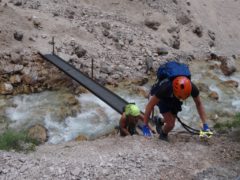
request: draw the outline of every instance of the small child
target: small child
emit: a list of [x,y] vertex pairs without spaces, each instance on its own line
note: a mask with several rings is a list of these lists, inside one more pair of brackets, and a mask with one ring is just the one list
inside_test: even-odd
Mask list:
[[[133,104],[129,104],[125,106],[124,111],[122,115],[119,123],[120,129],[120,135],[123,136],[138,134],[138,133],[136,130],[136,128],[139,122],[139,119],[142,123],[143,121],[143,114],[141,114],[140,110],[137,105]],[[152,136],[151,135],[150,131],[148,127],[142,127],[142,132],[143,130],[144,135],[148,136]]]

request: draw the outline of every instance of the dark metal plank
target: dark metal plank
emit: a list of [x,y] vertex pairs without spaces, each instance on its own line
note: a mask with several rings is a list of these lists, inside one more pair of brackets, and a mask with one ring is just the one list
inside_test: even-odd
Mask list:
[[52,54],[46,54],[44,55],[40,53],[41,56],[53,64],[68,75],[79,83],[95,95],[114,109],[119,113],[122,113],[123,108],[128,102],[123,99],[119,96],[106,88],[84,74],[73,66],[69,64],[61,58],[59,56]]

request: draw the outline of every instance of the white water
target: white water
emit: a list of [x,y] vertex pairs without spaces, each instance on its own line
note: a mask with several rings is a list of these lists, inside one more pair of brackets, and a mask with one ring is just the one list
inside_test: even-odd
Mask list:
[[[0,101],[1,113],[3,113],[3,105],[5,109],[4,114],[10,122],[10,127],[17,129],[24,129],[36,124],[37,123],[41,124],[48,129],[49,137],[49,142],[54,144],[75,139],[78,135],[83,135],[90,139],[93,139],[112,131],[119,121],[121,115],[92,94],[83,94],[78,97],[76,97],[80,103],[81,106],[78,113],[73,116],[68,116],[62,120],[58,114],[67,109],[71,109],[71,107],[66,106],[66,100],[62,94],[67,92],[58,91],[52,92],[47,91],[42,93],[27,95],[22,95],[16,96],[11,99],[1,99]],[[210,100],[207,96],[203,94],[202,98],[207,114],[217,114],[222,119],[230,114],[234,114],[240,111],[240,103],[239,88],[225,89],[226,87],[219,86],[219,82],[210,78],[206,73],[206,68],[196,69],[197,73],[193,73],[192,80],[199,82],[204,82],[209,85],[210,90],[217,92],[219,96],[219,100],[217,101]],[[179,113],[179,116],[185,123],[199,129],[200,120],[193,101],[190,97],[182,106],[183,111]],[[122,89],[114,92],[129,102],[135,102],[143,112],[148,100],[140,96]],[[218,72],[210,72],[217,75],[220,80],[235,80],[240,84],[240,74],[236,73],[230,77],[226,77]],[[176,123],[175,129],[181,128],[179,123]],[[155,114],[159,113],[156,106],[155,110]],[[151,87],[148,84],[147,87]]]

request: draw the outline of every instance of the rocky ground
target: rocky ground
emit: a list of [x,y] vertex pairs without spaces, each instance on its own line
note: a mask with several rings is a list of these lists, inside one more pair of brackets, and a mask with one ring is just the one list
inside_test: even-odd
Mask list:
[[240,152],[239,150],[240,144],[228,137],[222,136],[215,136],[207,142],[200,141],[197,136],[193,137],[189,134],[181,133],[176,134],[172,133],[170,137],[170,142],[161,141],[156,137],[149,139],[139,136],[135,136],[123,138],[116,136],[112,136],[94,141],[72,142],[56,145],[50,145],[46,144],[39,147],[36,152],[25,155],[11,152],[4,152],[0,151],[1,158],[0,163],[0,179],[165,179],[163,180],[179,179],[183,180],[188,179],[200,180],[201,179],[216,180],[235,179],[239,178],[240,170]]
[[45,0],[41,1],[33,0],[1,0],[0,9],[0,65],[0,72],[1,76],[0,87],[1,94],[13,94],[39,92],[45,89],[51,89],[60,85],[72,86],[64,83],[69,80],[57,70],[37,56],[37,52],[51,53],[53,48],[53,38],[54,36],[55,53],[63,58],[85,73],[91,75],[92,59],[94,63],[94,76],[100,83],[117,85],[121,80],[132,79],[137,82],[147,78],[150,71],[156,70],[161,63],[167,59],[177,57],[186,62],[196,59],[217,59],[220,55],[230,59],[238,59],[240,42],[238,41],[240,28],[239,1],[231,0],[223,6],[223,2],[211,0],[207,3],[196,1],[177,1],[131,0],[118,1],[104,0],[100,2],[96,0],[82,1],[75,0],[67,1]]
[[[83,0],[0,0],[0,92],[4,95],[39,92],[49,89],[64,87],[71,87],[75,84],[64,75],[40,58],[37,52],[48,53],[52,51],[53,37],[55,42],[55,52],[69,62],[86,73],[90,74],[92,58],[94,62],[94,75],[101,83],[117,85],[119,81],[130,79],[134,82],[141,84],[148,76],[148,71],[156,70],[158,64],[169,58],[178,57],[184,62],[206,59],[219,59],[223,66],[238,59],[240,54],[240,31],[240,0],[213,0],[205,1],[193,0],[189,1],[167,0],[158,1],[154,0]],[[58,145],[50,145],[46,144],[38,147],[37,151],[26,155],[12,152],[0,152],[0,179],[236,179],[240,173],[240,161],[239,142],[234,140],[230,137],[216,136],[207,143],[201,142],[197,138],[184,134],[172,134],[169,144],[156,138],[148,139],[136,136],[124,138],[113,136],[94,141],[74,142]],[[224,74],[229,75],[236,70],[233,62],[228,67]],[[75,88],[73,92],[78,93],[82,91]],[[219,55],[226,56],[223,62]]]

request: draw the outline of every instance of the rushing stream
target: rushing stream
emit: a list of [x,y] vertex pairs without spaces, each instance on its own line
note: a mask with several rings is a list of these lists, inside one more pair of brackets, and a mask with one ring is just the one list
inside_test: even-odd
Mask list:
[[[80,135],[87,137],[89,139],[93,139],[111,132],[118,123],[120,118],[120,115],[105,103],[90,93],[82,94],[79,96],[75,97],[79,103],[79,106],[68,105],[68,101],[71,96],[69,92],[65,90],[58,91],[47,91],[40,93],[28,95],[20,95],[10,98],[0,96],[0,111],[1,123],[8,122],[8,126],[19,130],[29,127],[37,123],[42,124],[48,129],[49,137],[48,142],[56,144],[74,139]],[[215,120],[227,120],[240,110],[240,95],[239,97],[240,88],[227,88],[220,83],[221,81],[234,80],[240,84],[240,73],[238,72],[229,77],[224,76],[219,70],[208,70],[206,67],[206,63],[200,63],[197,65],[191,66],[192,75],[192,80],[195,82],[203,82],[208,85],[210,90],[217,92],[219,99],[216,101],[210,99],[206,93],[201,93],[205,108],[209,117]],[[188,124],[197,128],[199,127],[199,118],[193,101],[190,97],[183,105],[183,111],[179,115],[182,120]],[[123,98],[130,102],[136,102],[143,112],[148,99],[133,93],[129,90],[117,89],[113,91]],[[181,128],[178,122],[174,130]],[[213,125],[214,121],[210,121],[210,125]],[[149,88],[151,84],[147,84],[146,87]]]

